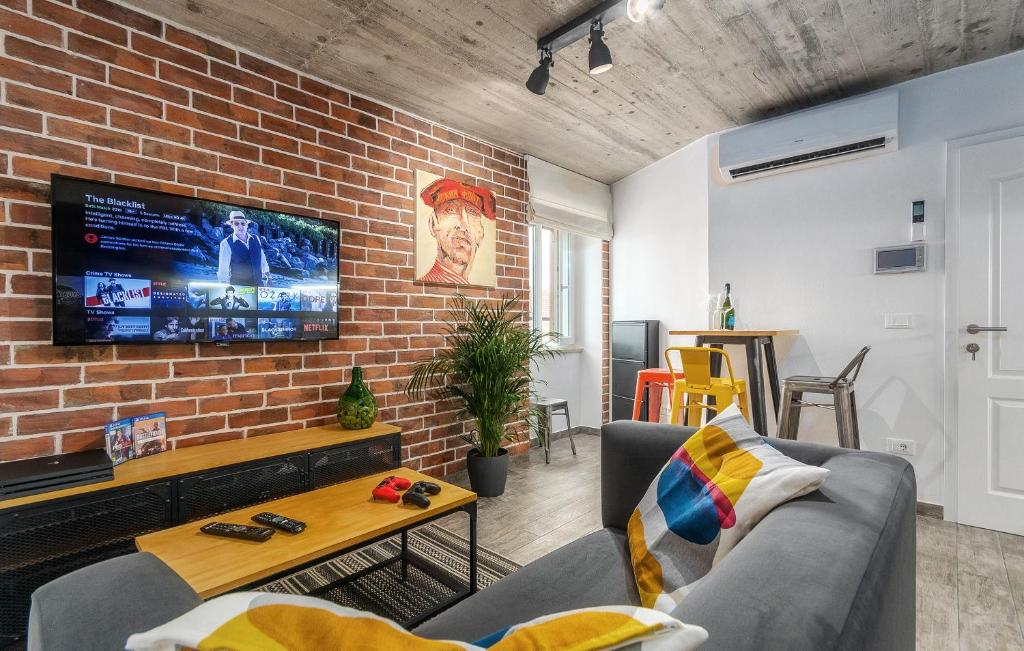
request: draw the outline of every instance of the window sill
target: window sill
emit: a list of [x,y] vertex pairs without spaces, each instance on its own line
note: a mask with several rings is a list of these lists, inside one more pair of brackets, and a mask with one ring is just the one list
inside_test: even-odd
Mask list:
[[554,345],[548,346],[548,350],[561,353],[580,353],[584,351],[584,348],[582,346],[573,344],[568,344],[564,345]]

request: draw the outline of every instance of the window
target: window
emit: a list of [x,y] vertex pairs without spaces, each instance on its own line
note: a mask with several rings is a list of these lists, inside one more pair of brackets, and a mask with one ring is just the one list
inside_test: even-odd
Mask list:
[[530,276],[533,326],[545,333],[559,333],[559,345],[572,344],[573,338],[572,307],[572,253],[570,233],[538,225],[531,225],[530,230]]

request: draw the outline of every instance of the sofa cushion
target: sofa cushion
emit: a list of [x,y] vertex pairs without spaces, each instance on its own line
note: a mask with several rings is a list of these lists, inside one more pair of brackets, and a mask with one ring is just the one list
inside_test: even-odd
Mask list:
[[602,529],[573,542],[537,560],[414,629],[416,635],[436,639],[476,640],[503,628],[547,614],[586,607],[612,605],[640,605],[627,550],[625,533],[620,530]]
[[765,515],[779,504],[816,490],[829,474],[827,469],[801,463],[782,454],[751,428],[735,405],[731,405],[688,439],[672,456],[650,486],[631,516],[627,528],[633,569],[642,602],[645,607],[671,612],[685,597]]

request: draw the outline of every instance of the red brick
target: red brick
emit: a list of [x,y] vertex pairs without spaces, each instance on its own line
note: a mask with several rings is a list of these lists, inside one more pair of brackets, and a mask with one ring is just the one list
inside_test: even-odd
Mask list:
[[315,141],[316,137],[316,133],[314,129],[296,122],[280,118],[274,115],[262,114],[260,118],[260,126],[264,129],[307,141]]
[[290,155],[280,152],[269,150],[263,150],[262,162],[267,165],[284,168],[308,174],[316,174],[317,170],[316,163],[307,159]]
[[[52,174],[60,174],[102,181],[110,181],[110,174],[89,168],[58,163],[45,160],[16,157],[12,165],[14,175],[33,178],[49,183]],[[45,225],[49,225],[48,219]]]
[[69,54],[65,51],[43,46],[8,35],[5,39],[6,53],[12,56],[68,73],[88,77],[102,81],[107,73],[104,65],[85,58]]
[[293,139],[282,136],[278,134],[242,125],[241,128],[241,140],[257,145],[274,148],[294,153],[298,153],[298,142]]
[[299,188],[311,192],[316,192],[324,194],[334,194],[334,182],[321,179],[316,177],[286,172],[284,176],[284,184],[288,186]]
[[220,432],[218,433],[196,436],[175,438],[173,441],[175,449],[189,447],[223,441],[241,439],[243,435],[242,432]]
[[91,125],[50,117],[47,122],[47,131],[49,135],[65,139],[83,142],[103,147],[134,152],[138,151],[139,140],[136,136]]
[[103,449],[105,445],[103,429],[93,429],[90,431],[76,432],[64,434],[59,437],[61,442],[61,450],[63,453],[76,452],[95,449]]
[[116,355],[119,361],[147,360],[163,360],[187,358],[195,358],[195,351],[193,347],[179,344],[150,344],[145,345],[117,345]]
[[348,123],[346,131],[347,136],[358,141],[385,148],[390,148],[391,138],[378,132]]
[[242,428],[265,424],[280,422],[288,420],[288,410],[285,406],[273,409],[262,409],[255,411],[251,411],[236,413],[228,415],[228,426],[231,428]]
[[24,318],[43,319],[52,317],[52,306],[50,297],[20,297],[0,296],[0,313],[6,317],[17,318]]
[[80,98],[89,100],[135,112],[141,113],[153,117],[162,117],[163,111],[163,105],[158,101],[150,98],[83,80],[79,80],[76,89],[76,95]]
[[281,170],[267,167],[243,161],[222,157],[219,162],[219,171],[224,173],[274,184],[281,183],[282,174]]
[[156,68],[155,61],[151,58],[140,55],[127,49],[75,33],[68,33],[68,49],[74,52],[144,74],[151,75],[155,74]]
[[161,383],[156,385],[156,399],[166,398],[199,397],[222,394],[227,392],[227,381],[223,379],[206,379],[200,380],[193,379]]
[[64,410],[48,413],[19,416],[17,426],[19,435],[38,434],[99,427],[112,420],[113,408],[109,407],[99,408]]
[[190,416],[196,414],[196,399],[192,398],[178,400],[160,400],[156,402],[135,403],[116,406],[116,413],[118,419],[123,418],[144,415],[159,412],[164,412],[168,418],[175,418],[181,416]]
[[63,393],[65,407],[81,407],[107,403],[124,402],[133,402],[143,400],[151,400],[153,396],[153,384],[116,384],[115,385],[91,386],[65,389]]
[[113,346],[83,346],[65,347],[46,345],[26,345],[14,347],[14,360],[16,364],[71,364],[109,361],[113,359]]
[[127,45],[128,40],[127,31],[123,28],[81,12],[75,11],[63,5],[45,0],[34,0],[32,10],[34,15],[84,33],[122,45]]
[[58,46],[62,45],[62,32],[58,27],[39,21],[22,14],[0,8],[0,30],[21,35],[34,40]]
[[167,41],[205,55],[233,64],[237,60],[235,50],[192,33],[180,29],[172,25],[166,25],[164,35]]
[[190,185],[205,187],[224,192],[239,194],[244,194],[246,190],[246,184],[244,180],[206,171],[184,168],[178,168],[178,182]]
[[283,101],[295,105],[304,107],[325,114],[330,112],[330,106],[329,102],[321,98],[286,85],[278,84],[276,90],[276,96]]
[[126,26],[139,31],[159,37],[163,34],[161,21],[106,0],[78,0],[78,8],[92,14],[102,16],[113,23]]
[[0,106],[0,126],[6,126],[15,128],[20,130],[38,132],[42,132],[42,118],[41,114],[23,110],[9,106]]
[[197,132],[194,138],[195,146],[204,149],[251,161],[259,161],[259,148],[250,144],[216,135],[202,132]]
[[367,150],[364,144],[348,138],[325,132],[320,132],[317,141],[320,145],[359,156],[365,156]]
[[243,52],[239,53],[239,64],[244,68],[264,77],[267,77],[286,85],[295,86],[298,84],[298,75],[294,72],[286,69],[282,67],[257,58]]
[[216,117],[195,112],[181,107],[169,105],[167,109],[166,118],[170,121],[187,126],[219,134],[226,137],[235,138],[238,134],[238,127],[233,123]]
[[137,134],[186,144],[190,143],[191,137],[188,129],[171,123],[127,112],[111,109],[110,126],[126,130]]
[[307,77],[301,77],[299,87],[303,90],[307,92],[330,101],[346,105],[350,102],[350,96],[347,92],[314,79]]
[[13,439],[0,439],[0,461],[6,461],[47,456],[54,453],[54,437],[47,436],[39,437],[21,437]]
[[302,356],[267,356],[263,357],[245,359],[244,370],[245,374],[262,373],[294,370],[302,367]]
[[290,383],[290,378],[288,373],[274,373],[270,374],[250,375],[246,370],[246,375],[239,377],[234,377],[230,378],[230,389],[232,393],[251,391],[259,391],[274,388],[287,387]]
[[235,102],[265,112],[271,113],[287,119],[293,118],[295,114],[295,110],[294,106],[261,94],[253,92],[245,88],[235,87],[233,90],[233,98]]
[[209,359],[174,363],[173,374],[174,378],[191,377],[204,377],[220,375],[229,375],[241,373],[242,363],[240,359]]
[[194,418],[180,419],[168,420],[167,427],[168,438],[172,438],[220,430],[224,428],[226,419],[224,415],[216,415],[212,416],[202,416]]
[[[109,72],[109,83],[113,85],[144,96],[150,98],[163,100],[187,106],[189,102],[189,91],[174,85],[161,82],[148,76],[141,75],[128,71],[115,68],[111,68]],[[161,117],[158,113],[155,117]]]
[[267,95],[272,95],[274,90],[274,83],[266,78],[245,71],[238,68],[226,65],[216,61],[212,61],[211,66],[210,73],[215,77],[222,79],[231,83],[245,87]]
[[293,204],[302,205],[306,203],[306,194],[301,192],[282,187],[253,182],[249,184],[249,190],[250,196]]
[[208,72],[209,68],[207,60],[201,56],[184,49],[176,47],[162,41],[142,35],[132,35],[132,47],[137,52],[160,59],[204,73]]
[[267,392],[267,406],[270,407],[284,405],[291,405],[319,400],[320,396],[320,392],[318,387],[305,387],[301,388],[283,389]]
[[19,81],[34,86],[66,94],[70,94],[72,90],[72,78],[65,74],[46,69],[36,65],[0,56],[0,70],[3,70],[3,76],[8,79]]
[[58,389],[48,390],[37,390],[16,392],[6,391],[0,392],[0,412],[20,412],[37,411],[59,407],[59,393]]
[[233,393],[228,395],[210,398],[199,399],[199,412],[204,414],[208,413],[223,412],[229,412],[247,409],[263,408],[264,401],[264,397],[262,393],[251,393],[241,394]]
[[213,154],[204,152],[191,147],[185,147],[147,139],[142,142],[142,155],[148,157],[170,162],[213,170],[217,168],[217,157]]
[[332,416],[336,417],[338,406],[336,399],[322,402],[296,406],[289,409],[289,417],[293,420],[302,420]]
[[260,436],[279,432],[293,430],[301,427],[300,424],[288,422],[289,423],[284,423],[262,427],[250,428],[245,430],[245,435],[247,438]]
[[0,246],[10,246],[29,249],[50,249],[50,232],[47,230],[0,224]]
[[92,150],[92,164],[98,167],[156,178],[171,181],[175,179],[174,169],[172,165],[137,156],[133,156],[101,150]]
[[192,105],[196,110],[217,115],[224,118],[256,126],[260,122],[259,114],[255,111],[237,104],[217,98],[193,92]]
[[50,296],[52,291],[52,280],[50,276],[21,274],[10,275],[9,281],[10,291],[14,294],[40,296]]
[[86,383],[94,383],[164,379],[169,377],[169,364],[165,362],[149,363],[128,364],[122,363],[91,365],[84,367]]

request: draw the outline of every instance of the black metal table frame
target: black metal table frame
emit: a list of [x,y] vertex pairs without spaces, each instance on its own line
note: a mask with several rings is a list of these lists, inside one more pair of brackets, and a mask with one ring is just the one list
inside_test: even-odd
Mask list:
[[[408,565],[414,566],[450,588],[455,594],[439,604],[410,620],[398,623],[406,629],[410,629],[435,616],[471,595],[477,592],[477,501],[442,511],[428,518],[332,553],[306,562],[229,592],[251,590],[257,587],[283,579],[323,563],[396,536],[401,535],[401,552],[396,556],[380,561],[310,592],[308,596],[321,595],[400,561],[402,581],[408,579]],[[410,553],[408,547],[408,531],[461,511],[467,513],[470,527],[469,538],[469,554],[468,585],[455,584],[431,563]]]
[[[775,416],[778,417],[781,394],[773,336],[750,336],[734,335],[730,336],[698,335],[695,340],[695,346],[708,345],[715,348],[722,348],[726,345],[745,345],[748,370],[748,382],[751,406],[751,413],[754,430],[767,437],[767,418],[764,379],[764,372],[766,363]],[[714,355],[711,360],[711,376],[720,378],[722,356]],[[709,411],[709,419],[715,415],[715,411]]]

